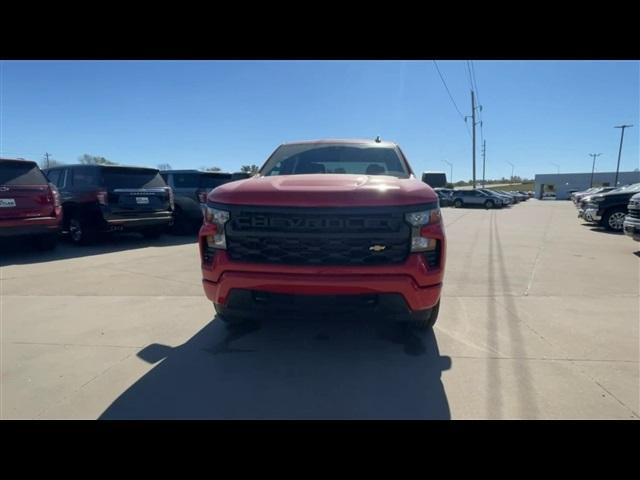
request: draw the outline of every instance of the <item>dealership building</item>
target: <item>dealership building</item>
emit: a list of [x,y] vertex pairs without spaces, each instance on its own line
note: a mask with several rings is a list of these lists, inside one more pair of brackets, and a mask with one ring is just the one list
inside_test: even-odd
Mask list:
[[[541,198],[544,192],[554,192],[559,200],[569,199],[571,194],[575,191],[580,191],[588,189],[591,185],[592,173],[567,173],[565,174],[536,174],[534,191],[536,198]],[[593,186],[613,186],[616,174],[615,172],[598,172],[593,174]],[[640,171],[635,171],[626,172],[618,172],[618,186],[636,183],[640,183]]]

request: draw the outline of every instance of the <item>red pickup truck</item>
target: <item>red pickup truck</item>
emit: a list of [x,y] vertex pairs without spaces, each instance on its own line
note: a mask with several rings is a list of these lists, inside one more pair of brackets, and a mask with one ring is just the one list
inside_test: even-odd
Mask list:
[[256,176],[221,186],[209,193],[199,238],[204,291],[222,320],[228,323],[240,322],[260,312],[305,307],[314,311],[344,307],[351,310],[368,307],[401,321],[408,321],[422,329],[430,329],[437,320],[445,265],[446,243],[437,195],[433,189],[416,178],[403,153],[396,144],[377,140],[328,140],[282,144],[274,151]]

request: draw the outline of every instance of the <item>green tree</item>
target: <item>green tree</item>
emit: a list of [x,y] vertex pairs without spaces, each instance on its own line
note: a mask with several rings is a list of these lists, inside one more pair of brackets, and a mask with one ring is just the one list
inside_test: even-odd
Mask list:
[[251,164],[253,165],[243,165],[240,170],[241,172],[248,173],[252,175],[258,174],[259,168],[257,165]]
[[95,165],[117,165],[117,163],[109,160],[103,157],[87,154],[83,154],[79,159],[80,164]]

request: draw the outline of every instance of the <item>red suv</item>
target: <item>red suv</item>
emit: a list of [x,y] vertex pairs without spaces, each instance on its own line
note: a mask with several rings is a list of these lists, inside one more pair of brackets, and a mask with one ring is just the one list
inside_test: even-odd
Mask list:
[[35,162],[23,160],[4,159],[0,158],[0,237],[30,237],[34,239],[39,247],[43,249],[51,249],[55,247],[62,222],[62,211],[59,194],[55,186],[49,183],[46,177]]
[[228,323],[239,322],[259,311],[307,308],[314,311],[343,306],[349,309],[371,307],[380,312],[425,329],[431,328],[437,319],[445,264],[446,241],[437,196],[433,189],[416,178],[398,145],[377,140],[343,141],[330,140],[284,144],[277,148],[255,177],[223,185],[209,193],[199,239],[204,290],[222,319]]

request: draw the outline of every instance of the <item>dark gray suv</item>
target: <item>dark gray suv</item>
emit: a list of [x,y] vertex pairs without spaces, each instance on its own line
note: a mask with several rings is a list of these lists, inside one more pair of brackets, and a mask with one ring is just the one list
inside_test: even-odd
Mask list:
[[202,206],[206,201],[206,196],[212,189],[229,182],[249,177],[249,174],[240,172],[234,173],[211,172],[196,170],[167,170],[159,172],[165,181],[173,190],[175,206],[173,232],[179,234],[188,234],[197,232],[202,223]]

